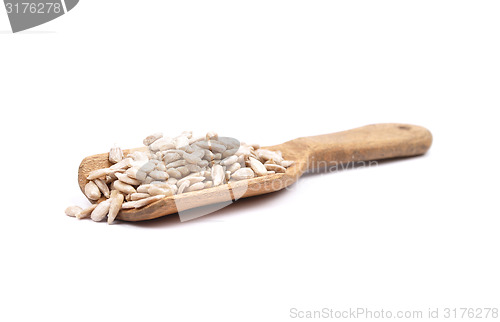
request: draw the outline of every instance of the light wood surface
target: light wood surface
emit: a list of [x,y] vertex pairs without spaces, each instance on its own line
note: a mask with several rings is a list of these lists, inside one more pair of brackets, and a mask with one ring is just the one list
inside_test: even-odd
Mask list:
[[[415,156],[425,154],[432,144],[432,134],[426,129],[419,126],[404,124],[374,124],[346,131],[316,136],[298,138],[281,144],[264,148],[272,150],[280,150],[286,160],[292,160],[296,163],[288,168],[285,174],[275,174],[223,185],[211,188],[168,197],[140,209],[133,209],[121,210],[116,218],[127,221],[139,221],[152,219],[203,206],[220,203],[226,203],[239,199],[268,193],[280,190],[294,183],[306,170],[314,170],[325,166],[329,167],[354,161],[354,165],[360,166],[365,161]],[[108,152],[87,157],[80,164],[78,175],[78,183],[83,193],[88,174],[95,169],[109,167]],[[143,148],[124,150],[125,155],[131,151],[147,149]]]

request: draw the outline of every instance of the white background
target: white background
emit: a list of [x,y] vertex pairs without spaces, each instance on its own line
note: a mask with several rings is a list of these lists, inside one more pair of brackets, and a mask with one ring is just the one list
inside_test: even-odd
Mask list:
[[[22,33],[12,35],[5,10],[0,8],[0,70],[1,142],[0,321],[291,321],[290,308],[302,310],[365,308],[373,310],[425,310],[429,308],[499,307],[500,272],[498,110],[500,106],[500,3],[494,1],[168,1],[82,0],[72,11],[58,19]],[[377,167],[306,176],[288,191],[240,201],[218,212],[184,224],[175,216],[138,224],[120,222],[112,226],[64,216],[66,205],[88,205],[77,185],[77,168],[84,156],[105,152],[115,143],[125,147],[138,147],[146,135],[159,130],[173,136],[184,130],[212,131],[269,146],[302,136],[329,133],[373,123],[407,122],[430,128],[435,141],[427,156],[385,163]]]

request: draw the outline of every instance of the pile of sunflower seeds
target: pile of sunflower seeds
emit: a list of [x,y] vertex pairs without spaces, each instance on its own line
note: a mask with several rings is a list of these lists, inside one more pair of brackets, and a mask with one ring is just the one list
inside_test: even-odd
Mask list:
[[87,178],[89,180],[84,189],[85,195],[96,203],[86,209],[75,206],[68,207],[65,214],[80,219],[90,217],[95,221],[101,221],[107,216],[108,223],[112,223],[121,209],[140,208],[166,197],[218,186],[231,182],[284,172],[292,165],[293,161],[284,160],[280,152],[263,149],[258,145],[241,143],[234,138],[220,137],[212,131],[201,137],[193,137],[192,132],[183,132],[175,138],[164,137],[162,133],[155,133],[145,138],[143,142],[148,148],[144,151],[135,151],[125,156],[119,147],[112,147],[109,154],[110,167],[96,170],[90,173]]

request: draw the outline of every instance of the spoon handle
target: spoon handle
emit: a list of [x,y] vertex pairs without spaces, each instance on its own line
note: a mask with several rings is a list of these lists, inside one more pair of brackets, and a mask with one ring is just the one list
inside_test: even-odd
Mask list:
[[432,144],[432,135],[430,131],[423,127],[405,124],[391,124],[378,124],[370,125],[341,132],[302,138],[298,139],[302,145],[306,146],[310,153],[308,168],[310,169],[344,163],[377,160],[400,157],[407,157],[425,154]]

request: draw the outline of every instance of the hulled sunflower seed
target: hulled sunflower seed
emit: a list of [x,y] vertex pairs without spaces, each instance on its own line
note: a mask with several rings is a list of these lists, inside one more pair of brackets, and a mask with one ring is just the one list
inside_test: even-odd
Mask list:
[[132,185],[125,183],[119,180],[117,180],[111,185],[113,186],[112,188],[117,190],[126,194],[131,194],[136,192],[136,191]]
[[181,176],[186,176],[190,174],[190,172],[189,168],[185,166],[180,166],[182,167],[175,168],[183,175]]
[[205,180],[205,177],[201,176],[189,176],[187,177],[186,177],[177,181],[177,183],[176,183],[178,187],[186,181],[189,181],[189,185],[192,185],[196,183],[201,182]]
[[77,206],[71,206],[67,208],[66,207],[65,214],[71,217],[76,217],[84,210],[81,207]]
[[131,185],[140,185],[141,183],[142,182],[136,179],[130,178],[128,175],[120,173],[116,173],[118,180],[124,183]]
[[140,208],[162,199],[166,197],[162,195],[156,195],[158,196],[154,196],[147,198],[135,201],[131,201],[123,203],[122,205],[122,209],[125,209]]
[[168,152],[170,153],[166,153],[164,157],[164,162],[167,164],[181,159],[181,155],[179,153],[173,152]]
[[284,173],[286,170],[286,168],[282,166],[275,164],[273,164],[269,163],[264,165],[267,170],[269,171],[273,171],[277,173]]
[[111,199],[108,199],[98,204],[96,208],[92,211],[91,215],[91,219],[94,221],[102,221],[109,211],[111,203]]
[[259,158],[258,159],[266,160],[273,159],[275,162],[280,163],[283,161],[283,158],[277,153],[273,151],[263,149],[259,149],[255,151],[255,155]]
[[157,140],[150,145],[149,146],[150,150],[155,152],[158,151],[164,151],[175,148],[175,144],[173,140],[171,139],[163,138],[161,138]]
[[107,221],[107,223],[110,224],[113,222],[121,209],[122,203],[123,205],[124,198],[123,194],[122,194],[115,190],[113,190],[111,194],[111,200]]
[[146,198],[151,197],[151,195],[147,193],[141,193],[137,192],[139,193],[134,193],[130,195],[130,201],[134,201]]
[[182,175],[177,169],[173,168],[169,168],[171,169],[167,169],[167,172],[169,176],[169,178],[173,178],[178,179],[182,178]]
[[156,163],[153,162],[153,160],[149,160],[149,161],[143,164],[140,168],[140,170],[146,173],[148,173],[154,170],[156,166]]
[[169,177],[166,182],[171,185],[175,185],[177,183],[178,179],[171,177]]
[[155,170],[161,171],[164,172],[167,170],[166,167],[166,165],[162,162],[161,162],[157,164]]
[[177,194],[182,194],[186,188],[187,189],[189,187],[190,183],[189,181],[187,181],[183,182],[179,187],[178,185],[178,189]]
[[226,158],[221,161],[221,165],[228,166],[229,166],[237,162],[238,160],[238,156],[234,155],[231,156]]
[[137,189],[137,192],[140,193],[147,193],[148,190],[151,185],[152,184],[142,184],[144,185],[140,185]]
[[118,162],[122,161],[123,157],[123,153],[120,147],[114,147],[110,149],[109,156],[109,161],[114,164],[118,163]]
[[104,180],[100,179],[95,179],[93,181],[105,197],[108,198],[110,197],[110,192],[109,188]]
[[248,168],[241,168],[233,173],[231,176],[232,179],[239,180],[250,179],[254,177],[254,173],[252,169]]
[[92,200],[97,200],[101,197],[101,193],[99,189],[96,184],[92,181],[89,181],[85,186],[84,190],[87,197]]
[[109,168],[105,168],[101,169],[98,169],[91,172],[90,173],[87,178],[89,180],[93,180],[99,178],[105,178],[106,176],[107,175],[113,172],[113,170]]
[[241,167],[240,163],[233,163],[232,165],[227,168],[227,170],[231,172],[232,173],[233,173],[241,168]]
[[176,149],[185,150],[189,147],[189,140],[187,137],[183,136],[178,136],[174,141],[175,147]]
[[169,177],[168,173],[163,171],[154,170],[149,173],[149,176],[156,180],[162,180],[164,181],[168,179]]
[[217,133],[213,131],[209,131],[208,133],[207,131],[206,137],[207,142],[209,140],[218,140],[218,135]]
[[151,145],[154,142],[159,139],[163,137],[163,133],[158,132],[148,136],[143,140],[143,144],[147,146]]
[[128,157],[124,159],[113,165],[109,168],[110,170],[114,171],[127,168],[130,167],[133,160],[130,158]]
[[88,218],[92,212],[98,205],[98,203],[94,203],[96,204],[93,204],[89,207],[83,210],[79,213],[76,213],[75,216],[77,219],[81,219]]
[[267,170],[265,166],[258,160],[252,157],[249,157],[250,165],[250,166],[255,173],[256,174],[259,176],[262,176],[267,174]]
[[209,161],[205,160],[202,160],[196,164],[202,168],[204,168],[208,166],[209,165]]
[[226,151],[227,149],[225,145],[219,143],[214,141],[210,141],[210,150],[215,153],[218,154],[220,153],[222,158],[222,153]]
[[173,168],[177,168],[181,166],[183,166],[187,164],[186,160],[178,160],[167,164],[166,167],[168,169]]
[[154,185],[150,185],[152,186],[148,189],[148,193],[152,196],[160,195],[169,196],[173,195],[173,192],[171,188],[169,187],[161,187]]
[[185,191],[189,192],[204,189],[205,185],[203,182],[199,182],[195,183],[187,188]]
[[212,167],[211,176],[213,181],[213,185],[216,186],[218,186],[222,184],[224,180],[225,175],[223,167],[219,165],[215,165]]

